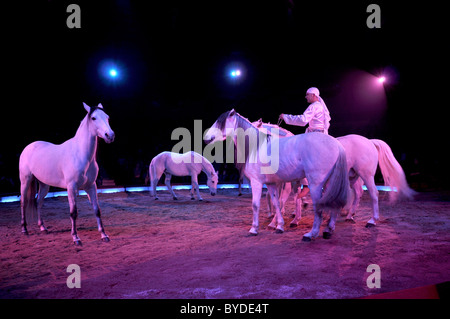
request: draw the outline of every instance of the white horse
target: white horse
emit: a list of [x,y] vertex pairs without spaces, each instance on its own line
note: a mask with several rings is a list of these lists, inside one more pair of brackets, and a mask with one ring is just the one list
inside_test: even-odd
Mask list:
[[191,180],[192,186],[190,194],[191,194],[191,200],[194,200],[194,190],[196,190],[198,200],[202,201],[203,199],[200,195],[198,183],[198,175],[203,171],[207,177],[207,184],[210,190],[210,193],[213,197],[216,193],[218,181],[218,175],[211,163],[203,156],[193,151],[181,154],[170,152],[162,152],[153,158],[149,166],[149,176],[150,176],[152,196],[155,196],[155,200],[157,200],[156,187],[159,180],[163,173],[165,174],[165,183],[172,194],[174,200],[178,199],[173,190],[170,184],[170,182],[172,175],[179,176],[191,176]]
[[[308,241],[318,236],[322,219],[322,210],[326,209],[331,211],[329,224],[324,231],[324,238],[330,238],[335,225],[337,211],[345,206],[347,202],[347,197],[350,192],[345,152],[341,144],[331,136],[319,133],[312,133],[297,135],[280,139],[272,139],[267,135],[261,132],[233,109],[222,114],[204,136],[205,143],[210,143],[217,140],[223,140],[240,132],[245,132],[243,139],[238,136],[236,140],[238,152],[244,149],[245,175],[250,179],[252,191],[253,222],[249,233],[254,236],[258,233],[259,221],[259,213],[262,185],[266,184],[275,207],[277,220],[276,232],[283,232],[284,221],[281,215],[275,186],[280,183],[293,181],[308,177],[315,213],[315,217],[312,230],[303,236],[303,240]],[[245,139],[252,136],[256,136],[258,141],[246,143]],[[327,185],[325,191],[322,196],[322,188]]]
[[[395,158],[391,149],[384,141],[377,139],[368,139],[362,136],[356,135],[347,135],[336,139],[343,145],[346,151],[349,171],[350,183],[355,195],[354,200],[347,216],[347,220],[353,220],[362,192],[362,184],[365,184],[371,197],[373,217],[367,222],[366,227],[372,227],[376,225],[376,222],[379,218],[378,195],[374,180],[374,176],[378,165],[379,165],[385,184],[391,187],[390,198],[392,204],[399,199],[412,199],[416,192],[409,187],[403,170],[401,166]],[[362,178],[362,182],[357,179]]]
[[[353,221],[354,216],[363,192],[362,185],[365,184],[371,197],[372,207],[372,218],[367,222],[366,227],[373,227],[379,219],[378,192],[374,179],[378,164],[382,173],[385,184],[393,188],[390,194],[391,203],[399,199],[412,199],[416,192],[408,186],[403,169],[395,158],[390,148],[384,141],[376,139],[371,140],[359,135],[352,134],[336,138],[344,147],[347,158],[347,167],[349,171],[350,185],[354,193],[353,202],[348,212],[346,220]],[[295,217],[291,224],[293,226],[297,225],[301,217],[301,209],[297,202],[296,208]]]
[[[84,107],[88,113],[81,123],[74,137],[59,145],[41,141],[34,142],[25,147],[20,157],[19,164],[21,187],[21,216],[22,232],[28,236],[26,216],[36,210],[38,214],[38,224],[41,231],[47,231],[41,216],[43,201],[51,186],[67,189],[70,212],[70,217],[72,225],[71,234],[75,245],[81,245],[81,241],[77,234],[76,226],[77,210],[76,201],[79,189],[84,189],[87,193],[96,215],[99,230],[103,241],[108,242],[109,238],[106,234],[102,223],[100,209],[98,203],[96,181],[98,170],[98,166],[96,161],[97,137],[101,137],[108,143],[113,142],[115,135],[109,125],[109,116],[105,113],[101,104],[91,107],[84,103]],[[38,196],[36,200],[37,182],[39,186]]]

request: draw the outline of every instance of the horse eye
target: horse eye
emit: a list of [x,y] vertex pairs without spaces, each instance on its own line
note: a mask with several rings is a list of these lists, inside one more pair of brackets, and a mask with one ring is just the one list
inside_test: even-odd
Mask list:
[[90,118],[94,121],[97,119],[94,117]]

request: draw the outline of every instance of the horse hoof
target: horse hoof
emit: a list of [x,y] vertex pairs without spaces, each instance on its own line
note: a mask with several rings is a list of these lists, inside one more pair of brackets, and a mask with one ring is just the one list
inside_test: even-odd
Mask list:
[[102,241],[106,243],[106,242],[110,242],[110,241],[109,237],[104,237],[103,236]]
[[345,219],[345,222],[349,223],[356,224],[356,221],[353,219]]
[[193,197],[191,197],[191,200],[195,200],[195,198]]
[[312,238],[311,240],[311,237],[303,236],[302,241],[305,242],[311,242]]
[[280,229],[276,229],[275,232],[277,234],[282,234],[284,231]]
[[199,201],[203,201],[202,197],[201,199],[200,197]]
[[155,197],[155,200],[159,200],[159,198]]
[[323,232],[323,238],[326,239],[330,239],[332,235],[330,232]]
[[173,197],[173,200],[178,200],[178,198],[177,197]]
[[242,196],[244,194],[239,193],[241,194],[238,194],[238,196]]
[[75,243],[74,244],[77,246],[82,246],[81,240],[77,240],[73,242]]
[[29,235],[28,231],[22,231],[22,233],[24,236],[28,236]]
[[295,223],[291,223],[290,226],[290,228],[295,228],[299,226]]
[[375,227],[375,224],[369,223],[367,223],[365,227],[367,228],[371,228]]

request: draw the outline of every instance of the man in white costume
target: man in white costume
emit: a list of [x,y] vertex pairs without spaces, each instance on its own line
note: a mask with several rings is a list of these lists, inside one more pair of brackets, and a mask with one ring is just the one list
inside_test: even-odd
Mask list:
[[[286,124],[300,126],[305,126],[309,124],[306,130],[306,133],[313,132],[319,132],[327,134],[330,126],[329,122],[331,121],[330,113],[325,103],[321,97],[319,91],[316,87],[312,87],[307,90],[305,98],[310,104],[303,114],[299,115],[280,114],[280,119],[284,120]],[[303,189],[297,196],[301,198],[305,197],[309,192],[306,179],[304,179],[300,182],[303,184]]]
[[328,134],[328,130],[330,125],[329,123],[331,119],[329,110],[320,95],[319,91],[316,87],[312,87],[307,90],[305,98],[310,104],[303,114],[297,115],[281,114],[280,118],[286,122],[286,124],[300,126],[305,126],[309,123],[306,133],[313,132],[320,132]]

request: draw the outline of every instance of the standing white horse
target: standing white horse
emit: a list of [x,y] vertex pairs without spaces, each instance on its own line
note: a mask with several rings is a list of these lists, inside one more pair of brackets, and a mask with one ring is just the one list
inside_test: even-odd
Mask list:
[[[371,197],[372,207],[372,218],[367,222],[366,227],[374,227],[379,217],[378,194],[374,179],[377,167],[379,165],[385,184],[393,188],[390,194],[391,203],[400,198],[412,199],[416,192],[408,186],[403,169],[395,158],[390,148],[384,141],[376,139],[371,140],[359,135],[352,134],[336,138],[344,147],[347,158],[347,165],[349,172],[350,185],[354,193],[353,202],[347,214],[347,220],[352,222],[363,191],[361,186],[365,184]],[[295,218],[290,224],[294,226],[297,225],[301,217],[301,209],[297,202]]]
[[[341,144],[333,137],[320,133],[312,133],[297,135],[280,139],[272,139],[267,135],[261,132],[233,109],[222,114],[204,136],[205,143],[210,143],[217,140],[225,140],[227,136],[233,136],[244,131],[244,139],[238,136],[236,148],[240,150],[245,150],[245,175],[250,179],[252,192],[253,223],[249,232],[253,235],[257,235],[259,224],[259,213],[262,185],[266,184],[275,207],[277,220],[276,232],[283,232],[284,219],[281,215],[275,186],[280,183],[293,181],[308,177],[315,213],[315,217],[312,230],[303,236],[303,240],[308,241],[318,236],[322,219],[322,209],[331,210],[331,216],[327,227],[324,231],[324,238],[330,238],[331,233],[334,229],[337,211],[346,206],[349,186],[345,152]],[[257,136],[257,141],[252,143],[251,136]],[[251,143],[245,143],[248,136]],[[322,195],[322,190],[325,185],[327,186]]]
[[162,152],[153,158],[149,166],[149,173],[151,185],[152,196],[155,196],[155,200],[157,200],[156,187],[159,180],[163,173],[165,174],[165,183],[172,194],[174,200],[178,199],[173,190],[170,184],[170,182],[172,175],[179,176],[191,176],[191,181],[192,185],[191,192],[191,199],[194,200],[194,190],[196,191],[198,200],[202,201],[203,199],[200,195],[198,181],[198,175],[203,171],[207,177],[207,184],[210,190],[210,195],[215,196],[218,182],[218,175],[211,163],[203,156],[193,151],[191,151],[183,154],[168,152]]
[[[378,164],[379,165],[385,184],[391,187],[390,198],[391,202],[395,202],[398,199],[412,199],[416,192],[409,187],[403,170],[401,166],[395,158],[388,144],[381,140],[377,139],[368,139],[362,136],[356,135],[347,135],[336,139],[343,145],[346,151],[349,171],[350,183],[355,195],[354,200],[347,216],[347,220],[353,220],[362,192],[362,184],[365,184],[371,197],[373,217],[367,222],[366,227],[372,227],[376,225],[376,221],[379,219],[378,192],[375,185],[374,178]],[[363,182],[358,181],[359,176]]]
[[[79,189],[84,189],[87,193],[96,215],[99,230],[103,241],[108,242],[109,238],[106,234],[102,223],[100,209],[98,203],[96,181],[98,170],[98,165],[96,161],[97,137],[101,137],[108,143],[113,142],[115,135],[109,125],[109,116],[105,113],[101,104],[91,107],[84,103],[84,107],[88,113],[81,123],[74,137],[59,145],[41,141],[34,142],[25,147],[20,157],[19,164],[21,187],[21,216],[22,232],[28,236],[26,216],[37,209],[39,226],[41,231],[47,231],[41,216],[43,201],[51,186],[67,189],[70,212],[70,217],[72,225],[71,234],[75,245],[81,245],[81,241],[77,234],[76,226],[77,210],[76,201]],[[39,186],[38,196],[36,200],[37,182]]]

